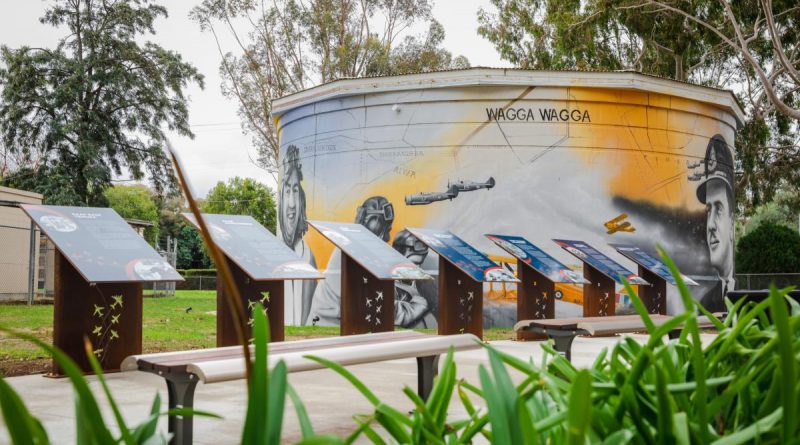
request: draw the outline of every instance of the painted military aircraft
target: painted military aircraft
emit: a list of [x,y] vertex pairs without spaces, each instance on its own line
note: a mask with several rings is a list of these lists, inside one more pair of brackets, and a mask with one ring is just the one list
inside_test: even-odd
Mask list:
[[118,324],[119,322],[120,313],[116,315],[112,315],[111,320],[111,324]]
[[702,166],[704,162],[702,160],[695,163],[688,161],[687,162],[687,169],[694,169]]
[[112,329],[110,331],[111,335],[110,339],[115,339],[119,338],[118,332]]
[[100,325],[96,325],[98,326],[94,326],[92,333],[94,335],[100,336],[102,333],[102,326]]
[[450,186],[448,190],[442,193],[438,192],[429,192],[410,195],[405,197],[405,205],[426,205],[434,202],[447,200],[451,200],[457,197],[459,193],[458,187],[455,184]]
[[103,307],[96,304],[94,304],[94,309],[93,316],[95,316],[102,317],[104,308]]
[[464,192],[477,190],[482,189],[492,189],[495,185],[495,181],[493,177],[489,177],[487,181],[482,183],[474,181],[459,181],[452,183],[448,183],[448,188],[455,186],[459,192]]
[[629,221],[623,221],[629,216],[625,213],[623,213],[618,216],[604,223],[607,230],[607,234],[613,234],[619,232],[635,232],[635,229]]

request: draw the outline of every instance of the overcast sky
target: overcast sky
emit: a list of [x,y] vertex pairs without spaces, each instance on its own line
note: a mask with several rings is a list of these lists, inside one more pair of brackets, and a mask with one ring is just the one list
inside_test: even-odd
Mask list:
[[[221,93],[218,69],[220,58],[212,36],[201,32],[196,24],[188,19],[188,11],[201,0],[162,0],[169,13],[169,18],[159,20],[156,25],[157,34],[147,38],[168,49],[177,51],[187,60],[196,66],[206,77],[206,86],[204,90],[192,86],[187,93],[190,98],[190,120],[195,139],[173,136],[172,140],[189,172],[190,180],[197,195],[204,196],[213,185],[234,176],[251,177],[273,186],[273,180],[267,173],[254,165],[249,159],[255,158],[255,150],[248,135],[242,134],[235,103],[224,98]],[[488,0],[437,0],[433,12],[434,16],[444,27],[446,32],[445,47],[453,53],[467,56],[473,66],[510,66],[507,62],[502,61],[489,43],[477,35],[477,12],[480,7],[491,9]],[[5,11],[0,16],[0,42],[13,48],[23,45],[53,47],[60,36],[64,36],[64,30],[42,25],[38,20],[51,0],[1,0]]]

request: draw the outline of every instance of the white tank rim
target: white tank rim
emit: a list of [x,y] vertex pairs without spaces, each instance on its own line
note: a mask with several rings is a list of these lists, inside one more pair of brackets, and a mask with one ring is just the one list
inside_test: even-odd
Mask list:
[[440,88],[474,86],[522,86],[579,87],[605,89],[624,89],[668,95],[708,104],[721,109],[734,116],[739,126],[743,125],[745,118],[744,111],[732,91],[673,80],[632,71],[531,70],[508,68],[475,67],[464,69],[398,75],[339,79],[272,100],[272,118],[278,119],[287,112],[308,104],[336,98],[382,92],[410,90],[424,88]]

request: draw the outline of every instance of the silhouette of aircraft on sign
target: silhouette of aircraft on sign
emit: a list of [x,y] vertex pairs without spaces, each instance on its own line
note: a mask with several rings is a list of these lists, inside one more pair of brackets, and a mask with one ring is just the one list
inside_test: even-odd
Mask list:
[[629,221],[623,221],[629,216],[625,213],[623,213],[618,216],[604,223],[607,230],[607,234],[613,234],[619,232],[635,232],[635,229]]
[[448,188],[446,192],[428,192],[411,195],[405,197],[405,201],[406,205],[426,205],[438,201],[451,200],[457,197],[460,192],[467,192],[482,189],[489,190],[495,186],[495,180],[491,176],[486,182],[466,181],[457,181],[453,183],[448,182]]

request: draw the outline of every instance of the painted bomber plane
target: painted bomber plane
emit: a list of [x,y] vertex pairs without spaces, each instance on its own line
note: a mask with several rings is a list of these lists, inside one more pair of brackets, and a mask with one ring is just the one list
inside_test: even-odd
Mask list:
[[466,192],[484,189],[489,190],[495,186],[495,180],[491,176],[486,182],[468,181],[460,180],[452,183],[448,182],[447,188],[447,192],[428,192],[411,195],[405,197],[405,201],[406,205],[426,205],[438,201],[451,200],[457,197],[460,192]]

